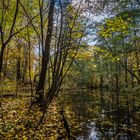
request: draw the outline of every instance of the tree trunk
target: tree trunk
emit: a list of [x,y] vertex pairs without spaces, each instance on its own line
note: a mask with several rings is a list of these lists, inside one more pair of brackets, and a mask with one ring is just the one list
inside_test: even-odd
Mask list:
[[9,48],[8,47],[6,53],[5,57],[5,61],[4,59],[5,63],[3,69],[4,77],[8,76],[7,75],[7,64],[8,60]]
[[[134,87],[134,78],[132,74],[130,74],[131,79],[131,83],[133,89]],[[131,71],[133,74],[133,65],[131,63]]]
[[[128,74],[127,69],[126,70],[125,68],[125,86],[127,89],[128,85]],[[128,66],[127,61],[128,61],[127,58],[127,54],[126,52],[124,60],[125,66],[126,68],[128,67],[127,64]]]
[[5,45],[3,45],[1,46],[0,59],[0,75],[2,72],[3,63],[4,53]]
[[29,78],[31,90],[31,94],[33,97],[33,87],[32,83],[31,70],[32,70],[31,67],[32,69],[31,64],[31,47],[30,36],[28,27],[27,27],[28,41],[29,53],[29,57],[28,55],[29,59],[28,57],[29,65]]
[[21,78],[21,72],[20,74],[21,69],[20,56],[18,56],[17,61],[17,82],[19,85]]
[[17,84],[19,84],[21,79],[21,64],[20,51],[21,47],[19,43],[18,45],[17,48],[18,50],[18,54],[19,52],[17,59],[17,78],[16,76],[17,80]]
[[40,105],[41,104],[44,102],[44,91],[46,76],[47,69],[49,61],[50,53],[50,47],[52,34],[53,28],[53,20],[54,8],[55,0],[51,0],[49,9],[48,18],[48,26],[47,33],[46,37],[45,44],[43,52],[42,61],[42,65],[40,74],[38,86],[36,92],[37,96],[38,95],[37,99],[38,97],[37,101]]
[[118,92],[119,87],[119,83],[118,70],[118,66],[117,61],[115,65],[117,65],[114,67],[116,67],[115,80],[115,88]]
[[27,44],[23,47],[24,51],[24,59],[22,65],[22,81],[21,79],[22,83],[26,83],[27,81],[27,75],[28,61],[28,44]]
[[[13,36],[12,33],[13,33],[13,29],[14,29],[17,17],[19,6],[19,0],[17,0],[16,3],[16,7],[13,19],[13,21],[12,25],[10,29],[10,33],[6,41],[4,41],[4,37],[2,31],[2,26],[0,30],[1,36],[1,40],[2,44],[0,54],[0,75],[2,73],[3,65],[4,51],[7,44],[9,43]],[[2,9],[4,8],[3,6]],[[4,18],[3,16],[2,18]]]
[[[135,52],[136,61],[137,69],[138,77],[140,77],[140,67],[139,69],[140,65],[139,59],[138,52]],[[138,86],[140,83],[140,81],[138,81]],[[137,51],[138,51],[138,50],[137,49]]]

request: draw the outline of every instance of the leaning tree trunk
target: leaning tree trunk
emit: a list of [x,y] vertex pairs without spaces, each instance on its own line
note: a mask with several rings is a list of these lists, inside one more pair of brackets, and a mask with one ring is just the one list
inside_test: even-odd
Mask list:
[[[16,7],[13,19],[13,22],[11,28],[9,29],[10,31],[10,33],[7,39],[7,40],[4,41],[4,39],[3,32],[4,32],[2,28],[2,26],[0,26],[1,41],[2,44],[0,52],[0,74],[1,76],[3,66],[4,52],[7,45],[10,41],[14,35],[13,34],[13,29],[14,29],[17,17],[19,6],[19,0],[17,0],[16,3]],[[4,8],[5,7],[2,7],[2,11]]]
[[44,101],[44,91],[46,76],[47,69],[49,61],[50,53],[50,47],[52,35],[53,27],[53,22],[54,8],[55,0],[51,0],[50,3],[49,11],[48,16],[48,26],[47,33],[45,41],[45,45],[43,51],[41,71],[40,74],[38,86],[36,91],[37,97],[38,95],[37,100],[37,104],[38,102],[41,106],[42,105]]

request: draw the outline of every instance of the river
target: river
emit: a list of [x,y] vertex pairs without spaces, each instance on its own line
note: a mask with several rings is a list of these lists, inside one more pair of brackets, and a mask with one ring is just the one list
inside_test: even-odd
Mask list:
[[[73,134],[77,136],[77,140],[140,140],[140,113],[139,109],[140,103],[140,97],[139,99],[140,94],[136,93],[115,91],[103,90],[85,90],[81,89],[83,90],[68,90],[61,94],[61,99],[63,95],[63,100],[60,102],[63,103],[64,109],[70,112],[73,112],[74,116],[74,119],[76,119],[76,125],[79,125],[76,129],[74,125],[70,127]],[[73,122],[68,120],[70,124],[71,122]]]

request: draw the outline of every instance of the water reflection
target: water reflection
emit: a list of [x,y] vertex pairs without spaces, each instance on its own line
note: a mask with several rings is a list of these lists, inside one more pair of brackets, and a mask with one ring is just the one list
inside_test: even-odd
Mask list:
[[79,136],[77,140],[86,140],[84,139],[89,140],[100,140],[101,134],[98,130],[98,128],[96,126],[95,122],[89,122],[91,123],[87,124],[87,128],[89,131],[89,135],[87,136]]
[[138,123],[139,125],[140,123],[139,116],[139,112],[137,111],[136,113],[136,109],[139,105],[139,98],[134,96],[135,95],[129,95],[116,91],[108,91],[96,90],[92,91],[86,90],[80,90],[76,91],[68,91],[63,94],[64,98],[63,105],[64,103],[65,109],[69,106],[69,111],[75,112],[73,113],[76,114],[77,123],[82,124],[81,129],[83,130],[75,132],[75,135],[79,138],[76,140],[103,140],[101,139],[110,140],[135,140],[140,139],[140,137],[138,137],[139,131]]

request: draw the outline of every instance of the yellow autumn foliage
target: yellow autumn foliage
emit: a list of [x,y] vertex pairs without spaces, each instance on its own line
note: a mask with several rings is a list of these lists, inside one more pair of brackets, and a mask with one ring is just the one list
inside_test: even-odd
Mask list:
[[132,18],[127,18],[129,19],[125,20],[121,17],[116,17],[112,19],[106,19],[105,21],[105,25],[100,26],[99,29],[100,29],[99,34],[100,35],[103,37],[108,38],[112,37],[112,35],[114,35],[115,32],[117,35],[123,34],[124,35],[128,35],[129,32],[127,31],[131,28],[131,24],[129,23],[131,19]]

